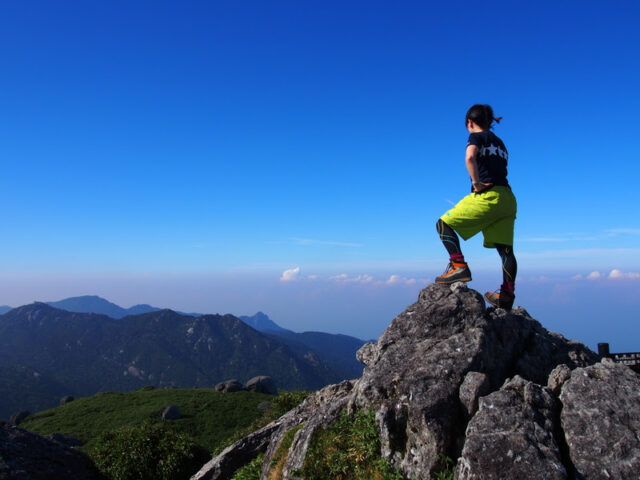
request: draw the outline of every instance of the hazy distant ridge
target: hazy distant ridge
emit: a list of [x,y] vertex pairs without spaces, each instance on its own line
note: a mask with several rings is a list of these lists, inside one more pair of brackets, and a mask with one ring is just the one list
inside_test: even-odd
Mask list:
[[277,338],[265,336],[232,315],[206,315],[199,317],[181,315],[170,310],[162,310],[116,319],[101,314],[68,312],[43,303],[34,303],[13,310],[0,317],[0,405],[0,417],[6,418],[17,410],[29,409],[36,410],[56,405],[61,395],[86,396],[102,391],[128,391],[147,385],[189,387],[212,387],[223,379],[236,378],[244,382],[255,375],[271,375],[280,387],[287,389],[316,389],[342,378],[331,370],[317,354],[299,355]]

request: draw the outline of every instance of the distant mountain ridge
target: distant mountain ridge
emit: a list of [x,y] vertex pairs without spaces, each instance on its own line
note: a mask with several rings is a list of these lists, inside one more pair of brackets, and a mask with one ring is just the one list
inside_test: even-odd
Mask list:
[[152,312],[162,310],[146,304],[135,305],[126,309],[98,296],[92,295],[87,295],[83,296],[71,297],[58,301],[45,303],[55,308],[80,313],[93,313],[106,315],[115,319],[119,319],[129,315],[134,315]]
[[[281,341],[298,354],[324,363],[332,369],[336,375],[345,379],[355,378],[361,375],[363,366],[356,360],[355,353],[365,342],[360,339],[346,335],[317,332],[307,332],[299,333],[283,328],[261,311],[252,316],[237,316],[240,320],[256,330]],[[145,304],[136,305],[126,309],[95,295],[88,295],[69,298],[55,302],[46,302],[51,306],[72,312],[93,313],[103,314],[118,319],[131,315],[160,311],[162,309]],[[198,317],[203,314],[177,312],[183,315],[188,315]]]
[[85,396],[101,391],[126,391],[148,385],[191,387],[213,386],[220,381],[235,377],[244,382],[256,374],[273,376],[279,387],[289,389],[316,389],[330,383],[358,377],[364,367],[355,359],[355,353],[365,342],[354,337],[317,332],[298,333],[282,328],[261,312],[241,320],[231,315],[189,315],[145,305],[138,305],[125,309],[97,296],[71,297],[57,302],[29,304],[0,315],[0,418],[6,418],[17,410],[28,409],[36,411],[51,407],[64,395]]
[[116,319],[101,314],[68,312],[43,303],[35,303],[14,309],[0,317],[0,417],[5,418],[19,410],[38,410],[55,406],[62,395],[87,396],[103,391],[130,391],[150,384],[159,387],[213,387],[216,383],[233,377],[245,382],[256,375],[270,375],[280,388],[314,390],[343,378],[337,374],[316,354],[304,355],[295,352],[279,339],[262,334],[231,315],[208,315],[193,317],[166,310],[162,310]]

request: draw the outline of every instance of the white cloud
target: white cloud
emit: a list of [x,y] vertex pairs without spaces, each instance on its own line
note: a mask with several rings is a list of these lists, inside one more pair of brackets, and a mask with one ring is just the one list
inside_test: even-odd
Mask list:
[[609,279],[640,279],[640,273],[634,272],[622,272],[621,270],[617,269],[612,269],[608,276]]
[[592,271],[586,278],[589,280],[593,280],[601,278],[601,273],[597,271]]
[[280,281],[285,282],[289,282],[297,280],[300,272],[300,267],[297,267],[292,269],[286,270],[284,271],[280,279]]
[[413,278],[408,278],[393,274],[384,283],[388,285],[399,285],[397,284],[411,285],[416,284],[417,280]]
[[610,229],[605,231],[612,236],[619,234],[621,234],[640,235],[640,229],[630,228],[620,228],[618,229]]
[[318,275],[314,274],[310,275],[306,277],[311,280],[315,280],[318,279]]
[[583,276],[581,274],[577,274],[572,277],[572,280],[579,280],[583,279]]
[[351,277],[345,273],[336,275],[329,278],[329,280],[337,281],[343,283],[356,283],[365,284],[370,283],[375,279],[371,275],[363,274],[356,276]]

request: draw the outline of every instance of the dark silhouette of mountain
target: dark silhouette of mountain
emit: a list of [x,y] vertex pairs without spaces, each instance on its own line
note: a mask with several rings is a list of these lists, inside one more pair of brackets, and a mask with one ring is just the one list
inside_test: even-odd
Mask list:
[[[244,382],[257,375],[268,375],[274,378],[278,386],[285,389],[315,389],[342,379],[319,356],[299,354],[277,338],[264,335],[232,315],[206,315],[193,318],[167,309],[116,319],[101,314],[68,312],[43,303],[36,303],[14,309],[0,317],[0,384],[22,403],[21,410],[42,409],[41,403],[31,402],[28,393],[34,387],[24,379],[35,372],[56,388],[45,389],[52,407],[60,400],[60,392],[77,397],[91,395],[101,391],[128,391],[148,385],[159,387],[211,387],[223,380],[234,378]],[[16,408],[0,398],[0,417],[7,418]],[[24,373],[1,376],[2,372],[15,372],[21,369]]]
[[285,343],[295,352],[308,358],[315,356],[328,366],[334,373],[344,381],[362,376],[363,366],[356,358],[356,352],[366,343],[358,338],[345,335],[319,332],[309,332],[297,333],[287,330],[269,331],[264,333]]
[[73,297],[53,302],[45,302],[53,307],[71,312],[84,313],[94,313],[106,315],[115,319],[119,319],[129,315],[133,315],[157,311],[162,309],[143,304],[137,305],[126,309],[98,296],[92,295]]
[[[361,375],[363,366],[355,359],[355,353],[365,342],[354,337],[317,332],[311,332],[297,333],[281,327],[263,312],[258,312],[252,316],[238,316],[239,319],[256,330],[277,339],[285,344],[294,352],[310,361],[323,363],[335,373],[340,380],[355,378]],[[107,315],[112,318],[120,319],[126,316],[147,313],[162,310],[158,308],[144,304],[134,306],[126,309],[104,299],[98,296],[78,296],[55,302],[47,302],[50,306],[73,312],[95,313]],[[202,314],[177,312],[183,315],[200,316]]]
[[257,312],[256,314],[250,317],[248,316],[239,316],[240,319],[255,329],[261,332],[289,332],[294,333],[289,330],[283,328],[278,325],[262,312]]
[[11,310],[13,308],[9,306],[4,305],[6,306],[0,306],[0,315],[4,314]]
[[297,333],[281,327],[261,311],[250,317],[245,316],[238,317],[253,328],[285,343],[295,352],[310,359],[316,358],[325,363],[340,377],[344,380],[360,377],[364,366],[356,360],[355,353],[365,342],[357,338],[345,335],[319,332],[309,332]]

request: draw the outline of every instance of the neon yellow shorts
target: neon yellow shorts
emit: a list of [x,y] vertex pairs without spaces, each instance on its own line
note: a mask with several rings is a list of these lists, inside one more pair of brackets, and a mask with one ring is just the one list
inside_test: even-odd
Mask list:
[[495,244],[513,245],[514,230],[517,208],[517,203],[514,195],[509,187],[496,186],[485,192],[479,193],[472,193],[466,196],[440,218],[453,229],[465,240],[470,238],[482,231],[484,239],[484,246],[488,248],[495,248]]

